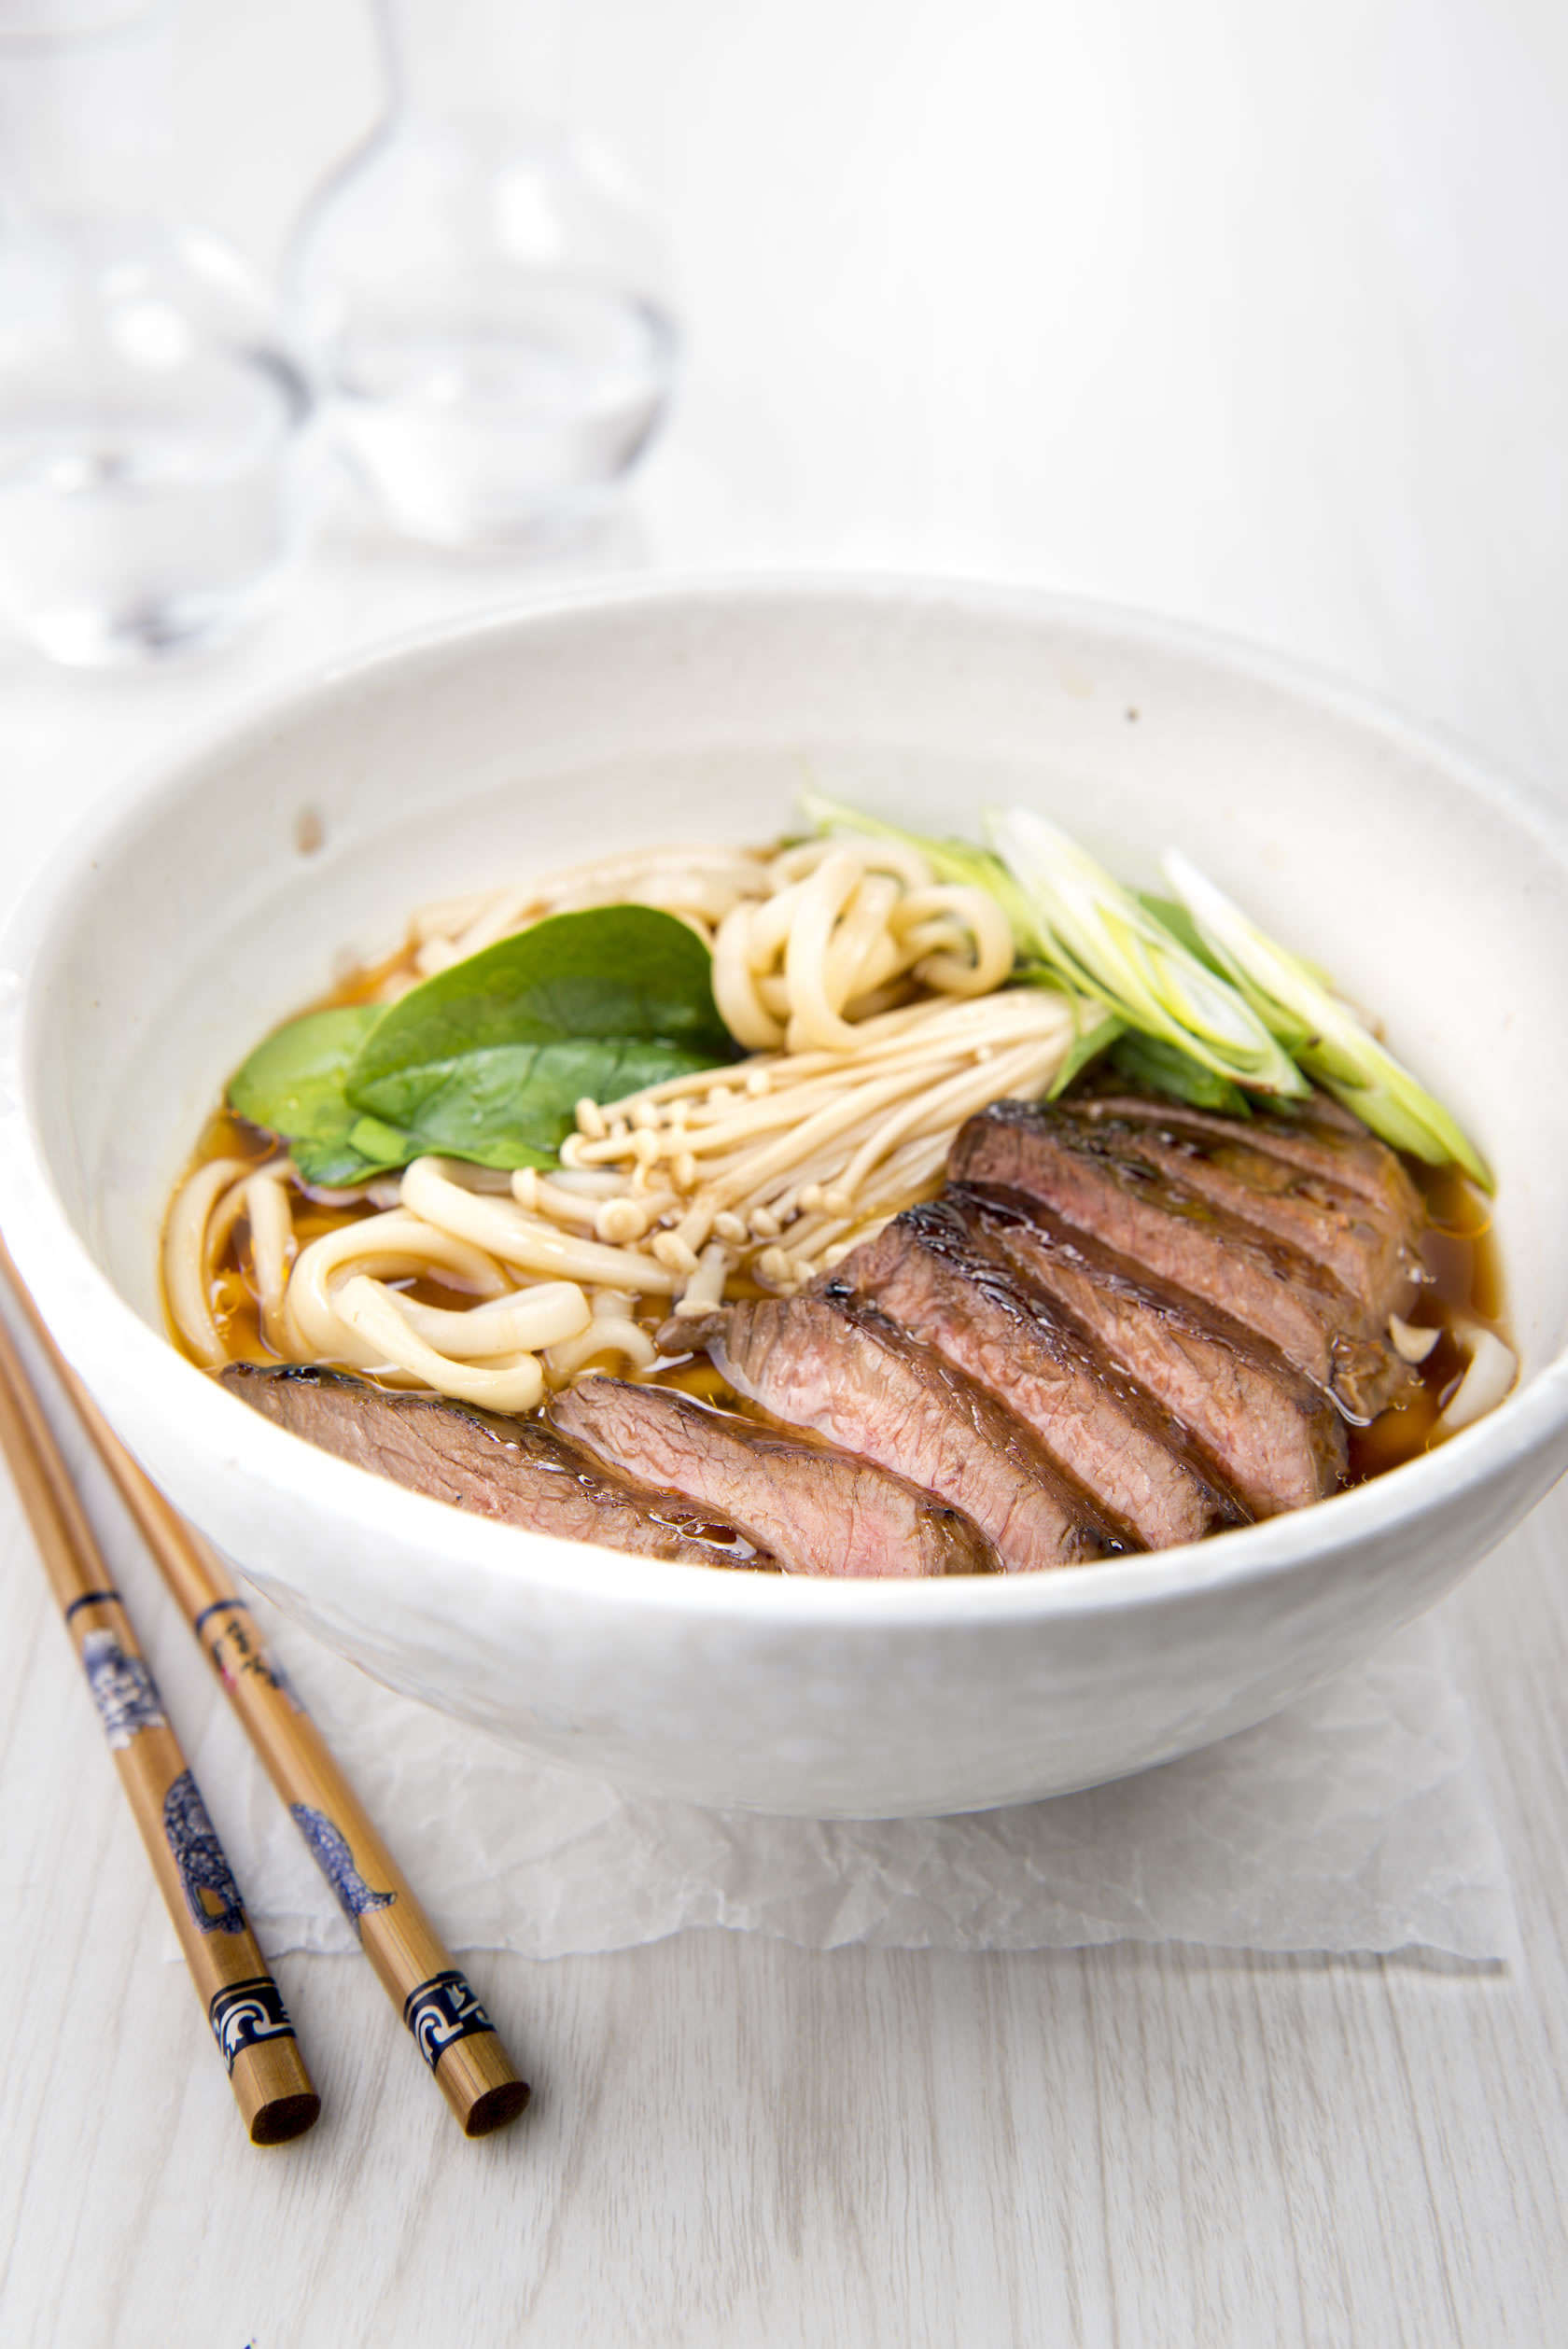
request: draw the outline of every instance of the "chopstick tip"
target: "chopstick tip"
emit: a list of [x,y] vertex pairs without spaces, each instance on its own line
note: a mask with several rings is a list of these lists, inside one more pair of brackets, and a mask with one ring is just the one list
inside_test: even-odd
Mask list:
[[525,2081],[512,2079],[492,2088],[477,2098],[463,2120],[464,2132],[469,2139],[487,2135],[506,2126],[519,2116],[530,2101],[531,2090]]
[[250,2141],[256,2146],[268,2146],[287,2142],[308,2132],[315,2123],[321,2109],[319,2096],[313,2091],[293,2093],[273,2099],[259,2107],[251,2118],[249,2127]]

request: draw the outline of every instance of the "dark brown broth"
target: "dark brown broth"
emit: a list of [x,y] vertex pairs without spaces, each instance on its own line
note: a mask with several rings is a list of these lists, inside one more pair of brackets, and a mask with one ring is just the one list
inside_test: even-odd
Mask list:
[[1420,1456],[1428,1447],[1435,1423],[1465,1370],[1467,1357],[1451,1330],[1454,1321],[1476,1321],[1512,1346],[1505,1317],[1504,1279],[1491,1205],[1456,1166],[1433,1168],[1400,1153],[1404,1166],[1425,1201],[1429,1222],[1421,1242],[1427,1282],[1409,1318],[1415,1327],[1437,1327],[1442,1335],[1419,1370],[1420,1386],[1365,1427],[1350,1426],[1347,1484],[1362,1483]]

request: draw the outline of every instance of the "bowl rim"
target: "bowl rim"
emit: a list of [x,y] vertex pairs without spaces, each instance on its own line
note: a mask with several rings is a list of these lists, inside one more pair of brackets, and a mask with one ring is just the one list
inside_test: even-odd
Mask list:
[[1491,1413],[1423,1458],[1320,1503],[1198,1543],[1038,1574],[884,1581],[747,1574],[643,1558],[505,1526],[398,1487],[261,1419],[144,1322],[94,1262],[69,1220],[35,1133],[35,970],[45,946],[64,933],[91,878],[214,765],[377,685],[516,633],[616,623],[652,609],[920,608],[1098,636],[1130,650],[1158,653],[1283,696],[1447,773],[1468,795],[1506,815],[1568,870],[1568,814],[1546,791],[1368,692],[1294,658],[1211,628],[1104,601],[973,580],[791,570],[695,573],[549,591],[399,633],[298,671],[181,734],[133,767],[112,797],[76,824],[15,904],[0,934],[0,1228],[63,1350],[101,1400],[134,1390],[198,1447],[269,1488],[289,1485],[326,1519],[346,1517],[385,1554],[511,1583],[665,1615],[743,1620],[762,1626],[864,1623],[888,1629],[1087,1618],[1247,1588],[1435,1515],[1546,1449],[1568,1426],[1568,1347]]

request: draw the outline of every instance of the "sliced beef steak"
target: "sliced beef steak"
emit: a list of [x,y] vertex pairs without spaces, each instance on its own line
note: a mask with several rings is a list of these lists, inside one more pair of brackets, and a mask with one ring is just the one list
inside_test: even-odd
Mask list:
[[[1366,1138],[1387,1161],[1391,1174],[1376,1196],[1340,1179],[1332,1152],[1311,1143],[1269,1148],[1265,1115],[1245,1125],[1153,1102],[1090,1098],[1062,1105],[1064,1112],[1129,1154],[1238,1219],[1292,1246],[1331,1274],[1361,1307],[1364,1335],[1382,1335],[1391,1313],[1407,1314],[1420,1288],[1418,1238],[1425,1218],[1421,1200],[1392,1151]],[[1325,1164],[1303,1164],[1301,1149]],[[1347,1163],[1355,1144],[1343,1136]]]
[[1074,1106],[1089,1103],[1108,1114],[1144,1117],[1156,1112],[1162,1120],[1192,1134],[1203,1134],[1219,1140],[1243,1139],[1250,1146],[1360,1196],[1372,1209],[1396,1222],[1420,1222],[1424,1212],[1421,1195],[1395,1154],[1331,1097],[1316,1091],[1307,1102],[1285,1104],[1260,1112],[1243,1126],[1235,1119],[1177,1102],[1091,1089]]
[[1029,1288],[950,1199],[910,1209],[841,1263],[823,1288],[822,1294],[872,1305],[981,1386],[1037,1433],[1051,1454],[1138,1544],[1152,1548],[1176,1545],[1239,1520],[1244,1513],[1201,1471],[1180,1429],[1042,1292]]
[[478,1411],[428,1394],[385,1391],[329,1371],[291,1366],[273,1369],[236,1363],[221,1373],[223,1385],[275,1423],[349,1461],[413,1490],[469,1511],[539,1532],[661,1559],[707,1564],[777,1569],[778,1562],[767,1547],[713,1512],[612,1472],[537,1419],[513,1419]]
[[774,1555],[786,1572],[841,1577],[914,1577],[998,1571],[997,1553],[969,1519],[898,1475],[805,1437],[781,1433],[733,1413],[719,1411],[674,1391],[595,1377],[562,1394],[551,1405],[551,1421],[573,1440],[645,1483],[682,1494],[689,1503],[720,1512]]
[[688,1343],[702,1344],[735,1391],[774,1419],[807,1428],[917,1484],[967,1515],[993,1543],[1008,1571],[1035,1571],[1097,1557],[1124,1546],[1085,1491],[1063,1475],[1034,1434],[938,1355],[913,1340],[878,1311],[849,1308],[825,1297],[805,1296],[737,1305],[706,1321],[687,1324]]
[[1110,1357],[1185,1429],[1223,1478],[1258,1517],[1308,1505],[1336,1489],[1345,1472],[1347,1448],[1344,1420],[1327,1396],[1238,1323],[1154,1280],[1038,1204],[1009,1194],[959,1190],[947,1195],[986,1239],[1005,1253],[1022,1278],[1078,1321]]
[[1269,1343],[1305,1376],[1331,1391],[1351,1416],[1369,1419],[1409,1383],[1410,1374],[1388,1343],[1368,1334],[1366,1308],[1331,1275],[1289,1245],[1239,1221],[1061,1109],[1004,1100],[967,1122],[955,1140],[948,1168],[955,1181],[1013,1190],[1041,1203],[1118,1254],[1230,1317]]

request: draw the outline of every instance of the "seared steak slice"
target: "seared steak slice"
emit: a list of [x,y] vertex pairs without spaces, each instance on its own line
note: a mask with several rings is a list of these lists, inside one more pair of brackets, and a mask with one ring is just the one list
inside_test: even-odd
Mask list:
[[1062,1475],[1033,1433],[969,1380],[875,1310],[851,1309],[823,1297],[804,1296],[741,1304],[687,1327],[689,1343],[703,1345],[734,1390],[775,1419],[813,1429],[833,1443],[877,1462],[965,1512],[993,1543],[1008,1571],[1034,1571],[1100,1556],[1126,1545],[1113,1535],[1086,1494]]
[[1307,1377],[1331,1391],[1351,1417],[1368,1419],[1408,1382],[1409,1374],[1390,1345],[1365,1335],[1365,1310],[1334,1278],[1287,1244],[1243,1223],[1058,1109],[1003,1100],[966,1123],[949,1154],[949,1172],[955,1181],[1011,1189],[1040,1202],[1120,1255],[1227,1314],[1270,1344]]
[[1396,1222],[1419,1223],[1425,1214],[1421,1196],[1394,1153],[1349,1112],[1324,1093],[1315,1092],[1309,1101],[1263,1109],[1248,1123],[1170,1100],[1091,1091],[1071,1106],[1088,1106],[1112,1116],[1145,1117],[1156,1114],[1160,1120],[1189,1133],[1236,1140],[1361,1196],[1370,1208]]
[[[1287,1136],[1281,1150],[1253,1133],[1267,1123],[1262,1117],[1248,1124],[1168,1111],[1163,1103],[1093,1098],[1061,1105],[1066,1112],[1133,1155],[1237,1218],[1285,1242],[1330,1273],[1361,1307],[1364,1335],[1381,1335],[1391,1313],[1407,1314],[1416,1298],[1420,1279],[1415,1242],[1425,1218],[1421,1202],[1393,1153],[1377,1143],[1393,1174],[1377,1197],[1317,1166],[1303,1164]],[[1311,1156],[1333,1164],[1333,1154],[1309,1141],[1299,1145]],[[1343,1137],[1348,1153],[1356,1145]]]
[[1009,1194],[953,1190],[948,1197],[1031,1285],[1073,1317],[1117,1363],[1187,1430],[1199,1450],[1259,1518],[1309,1504],[1337,1489],[1346,1470],[1347,1446],[1343,1419],[1329,1399],[1274,1351],[1233,1321],[1157,1282],[1034,1203]]
[[297,1366],[269,1368],[237,1363],[222,1371],[222,1383],[263,1416],[336,1455],[408,1489],[464,1509],[539,1532],[661,1559],[715,1565],[777,1569],[778,1561],[766,1547],[708,1510],[610,1472],[539,1420],[492,1415],[428,1394],[384,1390],[333,1372]]
[[1239,1520],[1243,1513],[1199,1470],[1178,1428],[1038,1290],[1030,1291],[950,1200],[918,1206],[902,1214],[840,1264],[820,1291],[826,1297],[869,1303],[984,1388],[1038,1433],[1052,1455],[1138,1543],[1150,1548],[1176,1545]]
[[774,1554],[786,1572],[841,1577],[914,1577],[998,1571],[999,1561],[990,1545],[968,1519],[901,1477],[807,1438],[777,1432],[673,1391],[595,1376],[557,1397],[550,1407],[552,1423],[624,1472],[722,1514]]

